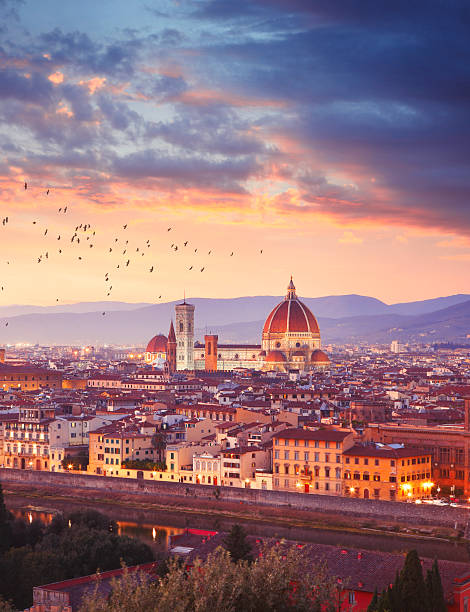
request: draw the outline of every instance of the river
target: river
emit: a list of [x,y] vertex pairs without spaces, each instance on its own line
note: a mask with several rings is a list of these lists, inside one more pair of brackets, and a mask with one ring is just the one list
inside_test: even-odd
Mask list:
[[68,512],[89,509],[99,510],[117,522],[120,534],[140,539],[150,545],[155,552],[163,552],[167,550],[170,536],[180,534],[188,527],[226,531],[236,522],[240,522],[248,533],[260,537],[272,537],[298,541],[334,545],[339,547],[394,552],[406,552],[414,547],[422,557],[468,562],[470,558],[469,551],[466,543],[420,537],[407,537],[401,534],[387,534],[381,533],[333,530],[317,528],[297,527],[285,527],[271,524],[266,521],[234,521],[224,518],[216,518],[199,513],[171,512],[136,510],[112,506],[103,508],[90,504],[71,505],[64,502],[54,502],[54,507],[25,505],[10,509],[17,517],[21,516],[28,520],[38,519],[47,524],[56,512]]

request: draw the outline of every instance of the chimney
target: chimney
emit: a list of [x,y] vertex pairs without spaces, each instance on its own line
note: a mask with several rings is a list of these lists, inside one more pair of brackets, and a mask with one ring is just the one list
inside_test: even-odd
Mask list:
[[466,397],[468,398],[464,398],[465,411],[464,430],[468,432],[469,430],[470,432],[470,397]]

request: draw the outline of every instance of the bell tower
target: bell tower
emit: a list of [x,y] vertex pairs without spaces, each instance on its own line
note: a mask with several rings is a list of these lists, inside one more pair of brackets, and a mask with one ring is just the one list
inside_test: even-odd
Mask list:
[[173,321],[171,321],[168,337],[167,346],[166,356],[168,365],[168,370],[170,374],[173,374],[176,370],[177,359],[176,354],[177,344],[176,337],[173,324]]
[[185,299],[182,303],[175,306],[175,314],[176,328],[175,332],[176,338],[176,370],[194,370],[194,316],[195,306],[187,303]]

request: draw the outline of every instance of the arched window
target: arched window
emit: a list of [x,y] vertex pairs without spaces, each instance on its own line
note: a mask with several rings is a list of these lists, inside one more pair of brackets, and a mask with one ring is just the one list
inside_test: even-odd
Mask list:
[[314,467],[314,472],[316,478],[317,476],[317,479],[320,475],[320,468],[317,466]]
[[363,480],[368,481],[370,480],[370,477],[369,472],[364,472],[363,475]]
[[301,346],[300,342],[297,342],[295,346],[298,348]]
[[341,477],[341,470],[340,468],[336,468],[335,471],[335,475],[336,479],[340,479]]
[[180,322],[179,327],[179,331],[182,332],[183,332],[184,329],[183,322]]

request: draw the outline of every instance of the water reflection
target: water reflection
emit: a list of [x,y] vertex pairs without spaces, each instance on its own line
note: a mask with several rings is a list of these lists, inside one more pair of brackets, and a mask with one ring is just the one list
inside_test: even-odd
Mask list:
[[[152,545],[153,550],[164,551],[168,549],[170,536],[180,534],[184,532],[183,528],[165,525],[153,525],[149,523],[139,523],[124,521],[116,521],[118,526],[118,534],[124,536],[133,537]],[[34,520],[38,519],[45,524],[49,524],[56,512],[34,508],[12,509],[12,514],[17,518],[22,518],[30,523]],[[69,519],[69,527],[72,526]]]

